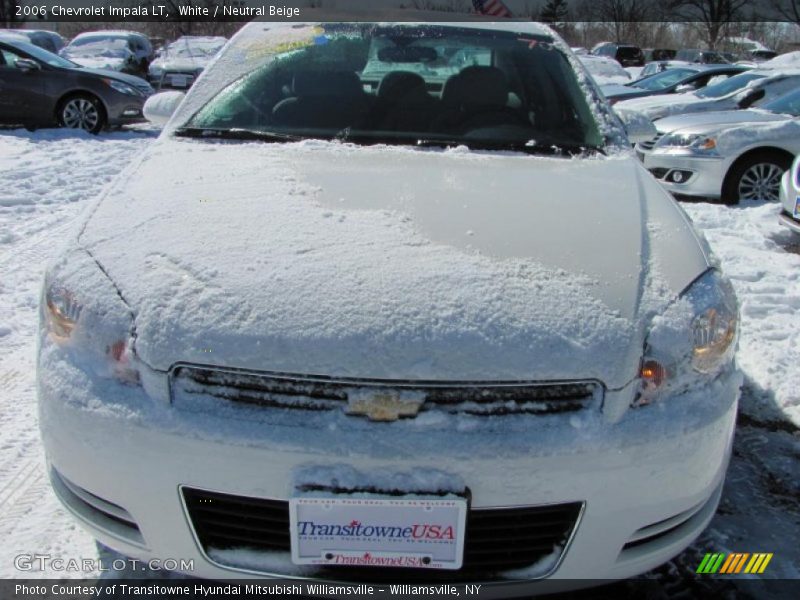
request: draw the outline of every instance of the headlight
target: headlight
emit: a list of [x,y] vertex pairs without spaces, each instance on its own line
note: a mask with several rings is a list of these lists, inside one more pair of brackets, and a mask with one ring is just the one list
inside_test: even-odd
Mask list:
[[686,148],[702,152],[711,152],[715,150],[717,143],[714,137],[701,134],[693,134],[674,133],[664,136],[657,144],[658,147],[673,147]]
[[738,305],[734,291],[728,279],[716,270],[709,270],[697,280],[672,304],[661,314],[653,319],[647,338],[640,372],[641,388],[637,404],[646,404],[666,393],[677,393],[712,379],[732,363],[738,335]]
[[111,297],[109,302],[102,306],[97,302],[88,303],[82,299],[65,284],[48,276],[45,282],[42,300],[42,322],[48,336],[73,357],[76,362],[100,376],[113,377],[125,383],[139,383],[139,372],[135,364],[131,323],[131,318],[117,297]]
[[115,90],[123,94],[135,96],[142,96],[143,94],[135,88],[127,84],[117,80],[111,79],[104,79],[103,81]]

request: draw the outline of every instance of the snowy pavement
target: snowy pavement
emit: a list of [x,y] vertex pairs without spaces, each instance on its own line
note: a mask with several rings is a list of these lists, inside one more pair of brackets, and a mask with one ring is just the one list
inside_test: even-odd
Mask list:
[[[14,557],[20,554],[46,554],[65,558],[94,557],[97,553],[92,539],[62,510],[51,492],[44,471],[37,424],[34,370],[34,346],[39,292],[44,266],[55,255],[88,201],[139,152],[155,138],[149,130],[118,132],[100,136],[57,130],[35,132],[0,130],[0,540],[0,577],[90,576],[86,573],[23,573],[14,569]],[[778,206],[753,203],[733,208],[702,203],[683,204],[707,238],[739,293],[742,317],[739,363],[746,376],[733,459],[719,513],[696,545],[651,576],[674,581],[692,574],[704,552],[772,552],[776,554],[764,577],[799,578],[797,541],[800,537],[800,387],[800,332],[793,318],[800,308],[800,243],[777,223]]]

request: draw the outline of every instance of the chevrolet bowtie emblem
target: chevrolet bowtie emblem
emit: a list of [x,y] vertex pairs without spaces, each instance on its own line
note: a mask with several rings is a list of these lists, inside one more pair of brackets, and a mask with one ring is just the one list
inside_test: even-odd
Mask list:
[[395,421],[401,417],[413,417],[417,415],[424,401],[424,394],[412,392],[405,393],[386,391],[379,392],[356,392],[348,394],[348,403],[345,414],[356,416],[366,416],[369,420],[387,422]]

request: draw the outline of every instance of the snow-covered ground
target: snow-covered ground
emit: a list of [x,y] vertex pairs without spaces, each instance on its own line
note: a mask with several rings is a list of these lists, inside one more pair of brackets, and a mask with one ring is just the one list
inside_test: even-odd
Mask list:
[[[102,187],[154,138],[154,132],[146,130],[119,132],[96,137],[73,131],[38,131],[0,130],[0,540],[0,577],[45,576],[81,576],[87,573],[22,573],[14,569],[14,556],[26,553],[48,554],[65,558],[92,557],[97,554],[93,541],[60,507],[51,492],[44,471],[37,423],[34,378],[34,343],[39,289],[45,263],[54,255],[85,205]],[[778,206],[753,203],[734,208],[700,203],[683,205],[709,240],[740,296],[742,317],[739,363],[745,374],[740,420],[731,467],[720,511],[705,534],[691,549],[651,576],[675,581],[692,575],[704,552],[757,551],[776,553],[764,577],[799,578],[797,541],[800,537],[800,387],[800,334],[793,317],[800,308],[800,244],[776,220]]]

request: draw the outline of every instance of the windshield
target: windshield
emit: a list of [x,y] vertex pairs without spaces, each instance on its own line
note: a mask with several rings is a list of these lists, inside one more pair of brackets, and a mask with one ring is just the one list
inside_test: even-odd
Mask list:
[[774,113],[780,113],[790,115],[795,117],[800,116],[800,90],[796,90],[781,96],[762,105],[761,108]]
[[662,90],[685,79],[697,71],[690,69],[673,68],[641,79],[629,85],[634,87],[652,91]]
[[64,53],[70,56],[92,56],[115,57],[125,57],[130,51],[124,38],[93,36],[74,40],[64,49]]
[[15,42],[13,46],[26,53],[35,59],[51,66],[65,68],[71,68],[79,66],[68,60],[30,43],[24,42]]
[[294,139],[306,137],[336,138],[356,142],[462,144],[475,147],[517,147],[531,151],[538,148],[598,148],[604,142],[568,58],[547,37],[505,31],[433,25],[330,24],[319,25],[305,41],[263,40],[258,49],[265,57],[265,62],[222,90],[203,107],[178,134],[224,132],[224,137],[252,136],[253,132]]
[[218,40],[214,39],[209,40],[205,39],[193,40],[181,38],[176,41],[168,45],[164,51],[164,56],[187,58],[212,58],[222,47],[226,41],[225,39]]
[[721,82],[707,87],[696,93],[697,97],[708,98],[719,98],[735,92],[745,87],[748,83],[765,77],[765,75],[751,72],[746,72],[731,77]]

